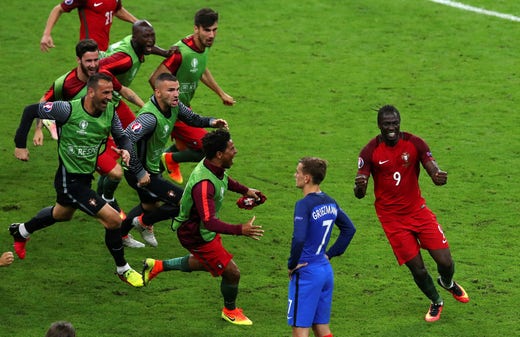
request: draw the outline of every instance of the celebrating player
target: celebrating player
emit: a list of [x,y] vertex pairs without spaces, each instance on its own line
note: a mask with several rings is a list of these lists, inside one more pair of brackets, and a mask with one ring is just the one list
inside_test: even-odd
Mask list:
[[378,110],[377,122],[381,134],[373,139],[361,150],[358,163],[358,171],[355,181],[354,195],[358,198],[363,198],[366,193],[370,173],[374,180],[375,210],[399,264],[406,264],[419,288],[432,302],[425,317],[425,321],[432,322],[439,320],[444,304],[443,299],[437,291],[433,281],[425,266],[420,250],[421,247],[427,250],[437,264],[437,269],[440,275],[437,281],[439,285],[449,291],[457,301],[464,303],[469,302],[469,297],[463,288],[453,280],[454,266],[447,239],[433,212],[426,205],[425,200],[421,195],[419,184],[420,163],[423,166],[435,185],[444,185],[447,181],[447,173],[439,168],[430,151],[429,147],[421,138],[406,132],[400,132],[400,113],[394,106],[386,105]]
[[[82,98],[71,101],[61,101],[32,104],[25,108],[15,136],[15,157],[23,161],[29,161],[29,152],[26,146],[27,136],[34,118],[45,118],[55,120],[59,129],[58,154],[59,163],[54,182],[57,196],[55,205],[44,208],[27,222],[10,224],[9,230],[14,239],[14,249],[19,258],[26,258],[26,244],[31,234],[59,222],[70,221],[77,209],[99,220],[105,228],[105,243],[116,264],[116,271],[121,280],[135,287],[141,287],[143,284],[141,275],[130,267],[125,258],[121,235],[121,217],[107,202],[91,189],[92,174],[95,169],[98,153],[110,133],[119,147],[116,151],[128,166],[131,157],[135,157],[130,141],[124,132],[111,100],[113,88],[112,79],[109,75],[98,73],[89,77],[87,84],[87,94]],[[145,185],[150,181],[146,175],[138,177],[141,185]]]
[[[227,170],[232,166],[234,157],[237,151],[228,131],[219,129],[206,134],[203,139],[203,147],[206,157],[196,166],[188,180],[185,191],[182,196],[180,214],[174,221],[173,226],[181,243],[191,254],[167,260],[146,259],[144,263],[143,278],[146,285],[160,273],[164,271],[179,270],[184,272],[199,271],[208,271],[215,277],[222,276],[220,288],[224,301],[224,307],[221,314],[222,319],[237,325],[253,325],[252,321],[242,313],[242,309],[236,307],[236,302],[240,277],[240,272],[231,254],[224,248],[220,234],[243,235],[257,240],[264,235],[261,226],[254,225],[255,216],[244,224],[234,225],[221,221],[218,216],[224,197],[225,192],[229,190],[239,193],[253,200],[253,206],[263,203],[267,198],[259,191],[245,186],[228,176]],[[246,207],[243,202],[239,202],[239,206]],[[246,200],[241,197],[240,201]]]
[[[126,132],[132,142],[136,146],[137,156],[136,161],[131,163],[137,171],[147,172],[150,176],[151,183],[144,187],[139,185],[134,175],[129,172],[125,173],[125,177],[130,186],[138,192],[140,203],[129,212],[127,220],[123,221],[122,234],[125,237],[134,226],[139,231],[146,242],[152,246],[158,246],[153,229],[154,224],[162,220],[172,219],[179,214],[179,202],[183,192],[182,188],[163,178],[160,169],[160,160],[162,152],[169,138],[170,133],[176,120],[180,119],[189,125],[200,128],[204,127],[227,128],[227,121],[220,119],[200,116],[179,102],[179,83],[175,76],[169,73],[162,73],[156,80],[154,94],[151,98],[139,112],[137,118],[126,128]],[[126,246],[136,248],[145,246],[130,236],[122,241]]]
[[[161,73],[168,72],[174,74],[180,82],[180,101],[185,105],[191,108],[191,101],[198,86],[199,80],[216,93],[225,105],[231,105],[235,103],[234,99],[222,90],[213,77],[207,66],[207,62],[210,48],[213,44],[217,33],[218,25],[218,13],[209,8],[203,8],[196,12],[194,19],[194,33],[174,44],[179,49],[162,62],[148,80],[153,89],[155,80]],[[183,183],[183,178],[179,167],[179,162],[199,162],[203,157],[201,138],[207,133],[204,129],[191,127],[179,119],[175,124],[172,136],[175,140],[175,144],[163,155],[162,160],[170,178],[177,183]]]

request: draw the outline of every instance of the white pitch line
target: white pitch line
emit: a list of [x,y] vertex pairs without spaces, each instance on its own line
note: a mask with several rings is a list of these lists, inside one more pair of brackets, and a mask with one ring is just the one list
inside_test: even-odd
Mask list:
[[457,8],[464,10],[486,15],[493,16],[511,21],[520,22],[520,17],[515,16],[510,14],[506,14],[498,12],[488,10],[468,5],[459,2],[447,0],[429,0],[429,1],[449,6]]

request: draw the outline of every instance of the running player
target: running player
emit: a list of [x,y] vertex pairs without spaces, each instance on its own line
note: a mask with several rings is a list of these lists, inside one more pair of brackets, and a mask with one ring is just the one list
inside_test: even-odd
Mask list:
[[464,303],[469,302],[469,297],[464,289],[453,280],[454,264],[447,239],[433,212],[427,207],[419,187],[420,164],[423,166],[435,185],[444,185],[447,181],[447,172],[441,170],[434,159],[428,145],[420,138],[412,134],[400,131],[401,114],[394,106],[386,105],[378,110],[377,120],[380,134],[371,140],[360,152],[354,193],[357,198],[363,198],[366,194],[369,176],[372,175],[374,181],[375,209],[387,238],[400,265],[405,264],[409,269],[416,284],[430,300],[431,304],[425,316],[425,321],[432,322],[439,320],[444,304],[443,300],[425,266],[420,250],[422,248],[427,250],[437,265],[437,269],[440,275],[437,281],[439,285],[449,291],[457,301]]
[[[209,8],[203,8],[196,12],[194,19],[194,33],[176,43],[178,50],[160,64],[150,78],[149,82],[153,89],[155,80],[161,73],[168,72],[174,74],[180,82],[180,101],[186,106],[191,108],[191,101],[198,86],[199,80],[216,93],[225,105],[233,105],[235,102],[233,98],[222,90],[213,77],[207,66],[207,62],[210,48],[214,43],[218,27],[218,13]],[[162,156],[163,163],[171,179],[178,183],[182,183],[183,179],[178,162],[199,162],[203,157],[201,138],[207,133],[204,129],[191,127],[179,119],[175,124],[172,136],[176,143]]]

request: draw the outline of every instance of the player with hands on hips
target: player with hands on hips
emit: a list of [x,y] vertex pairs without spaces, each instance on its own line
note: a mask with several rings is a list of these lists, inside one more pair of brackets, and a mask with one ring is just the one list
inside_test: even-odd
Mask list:
[[[322,191],[320,185],[326,175],[327,161],[316,157],[304,157],[299,160],[294,174],[296,187],[302,190],[304,197],[296,202],[293,220],[293,234],[288,265],[289,284],[287,321],[292,330],[292,337],[308,337],[311,329],[316,337],[333,337],[329,325],[330,320],[334,282],[334,275],[330,259],[342,255],[350,243],[356,230],[351,220],[334,199]],[[333,245],[327,248],[334,224],[341,230]]]

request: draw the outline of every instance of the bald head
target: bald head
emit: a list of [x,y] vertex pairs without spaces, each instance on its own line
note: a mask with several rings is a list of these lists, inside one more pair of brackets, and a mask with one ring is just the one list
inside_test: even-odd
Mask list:
[[155,32],[153,26],[146,20],[138,20],[133,24],[132,29],[132,45],[134,49],[139,56],[146,55],[150,55],[152,48],[155,44]]

